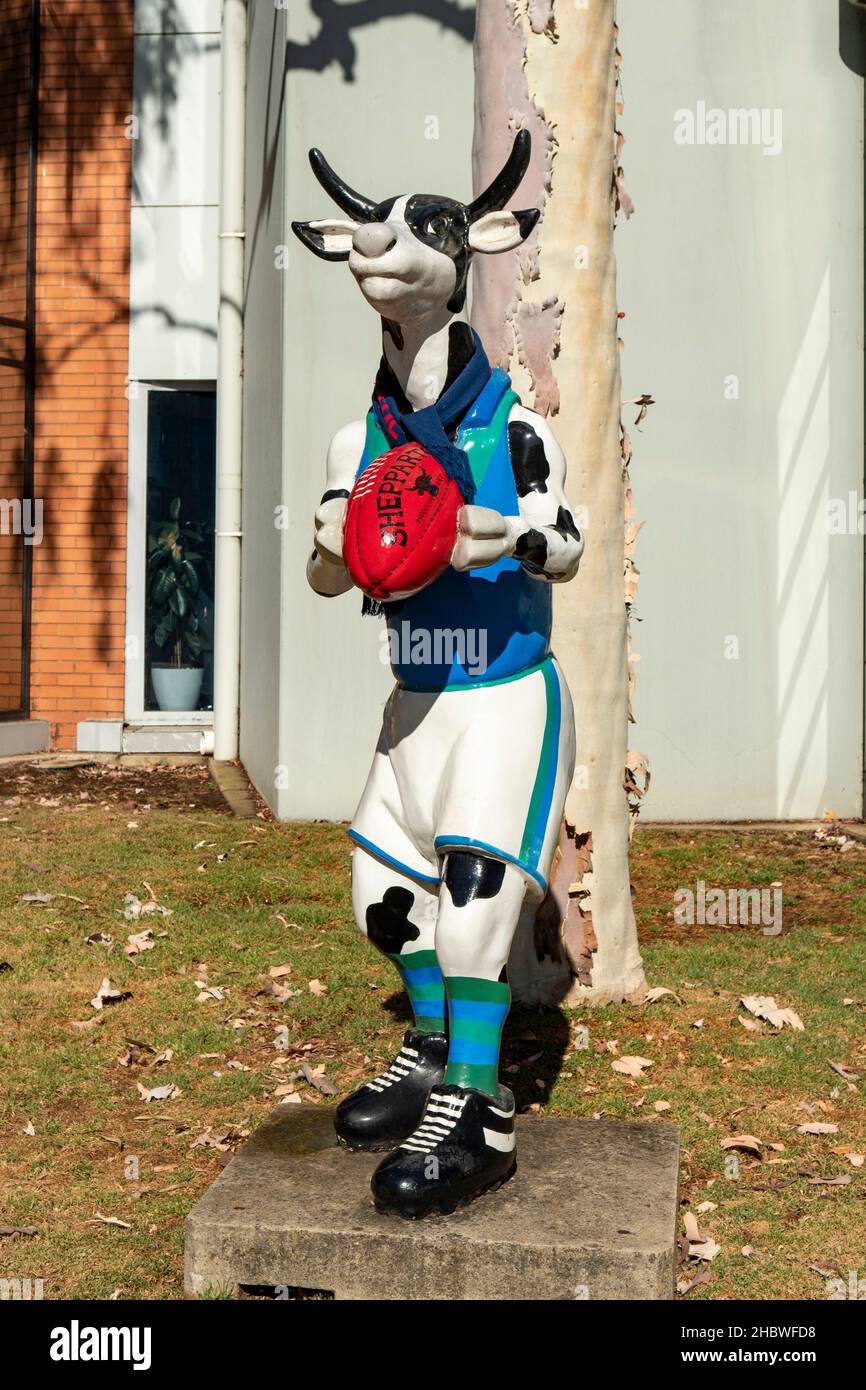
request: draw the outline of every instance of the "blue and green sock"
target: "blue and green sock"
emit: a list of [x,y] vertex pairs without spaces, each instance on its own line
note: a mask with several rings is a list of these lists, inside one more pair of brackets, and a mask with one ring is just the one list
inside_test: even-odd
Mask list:
[[434,949],[399,954],[387,952],[388,957],[397,967],[410,1000],[415,1017],[415,1027],[423,1032],[445,1032],[445,995],[443,978]]
[[494,1096],[498,1095],[498,1076],[501,1035],[510,1004],[510,988],[507,982],[471,977],[449,976],[444,979],[448,1002],[449,1028],[449,1055],[445,1083],[475,1088]]

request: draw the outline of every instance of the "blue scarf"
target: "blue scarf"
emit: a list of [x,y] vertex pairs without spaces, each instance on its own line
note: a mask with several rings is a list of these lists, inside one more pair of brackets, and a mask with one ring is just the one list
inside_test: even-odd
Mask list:
[[385,359],[381,363],[374,390],[372,406],[378,425],[393,448],[415,439],[437,460],[446,473],[458,486],[466,503],[471,504],[475,498],[476,487],[466,453],[449,439],[448,432],[453,433],[476,400],[489,379],[491,372],[490,364],[478,335],[473,331],[475,350],[467,365],[433,405],[417,411],[400,412],[393,395],[387,393],[394,376]]

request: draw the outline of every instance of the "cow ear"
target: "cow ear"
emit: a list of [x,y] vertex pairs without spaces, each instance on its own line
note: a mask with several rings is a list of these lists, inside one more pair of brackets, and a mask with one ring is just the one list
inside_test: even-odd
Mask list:
[[505,210],[489,212],[470,225],[468,235],[468,244],[473,251],[490,254],[512,250],[526,240],[538,221],[540,214],[538,208],[525,211],[510,212]]
[[320,258],[330,261],[344,261],[348,259],[352,246],[352,238],[360,224],[350,220],[331,218],[310,222],[292,222],[292,229],[305,246]]

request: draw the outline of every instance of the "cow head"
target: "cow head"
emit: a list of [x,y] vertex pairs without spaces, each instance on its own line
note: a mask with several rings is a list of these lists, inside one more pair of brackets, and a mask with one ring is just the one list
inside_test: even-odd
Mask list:
[[506,205],[522,181],[529,162],[532,141],[528,130],[518,131],[507,163],[488,188],[467,206],[445,196],[429,194],[402,195],[377,203],[355,192],[337,176],[318,149],[310,150],[310,163],[318,181],[348,217],[291,223],[296,236],[319,257],[333,261],[347,261],[367,302],[389,322],[404,323],[428,319],[443,308],[454,314],[463,308],[472,253],[497,253],[514,249],[530,235],[540,215],[539,210],[507,211]]

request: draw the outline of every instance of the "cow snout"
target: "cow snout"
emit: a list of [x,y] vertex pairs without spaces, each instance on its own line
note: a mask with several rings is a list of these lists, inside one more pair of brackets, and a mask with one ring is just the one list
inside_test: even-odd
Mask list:
[[395,244],[396,238],[391,228],[384,223],[371,223],[360,226],[353,235],[353,248],[359,254],[367,258],[376,259],[386,254]]

